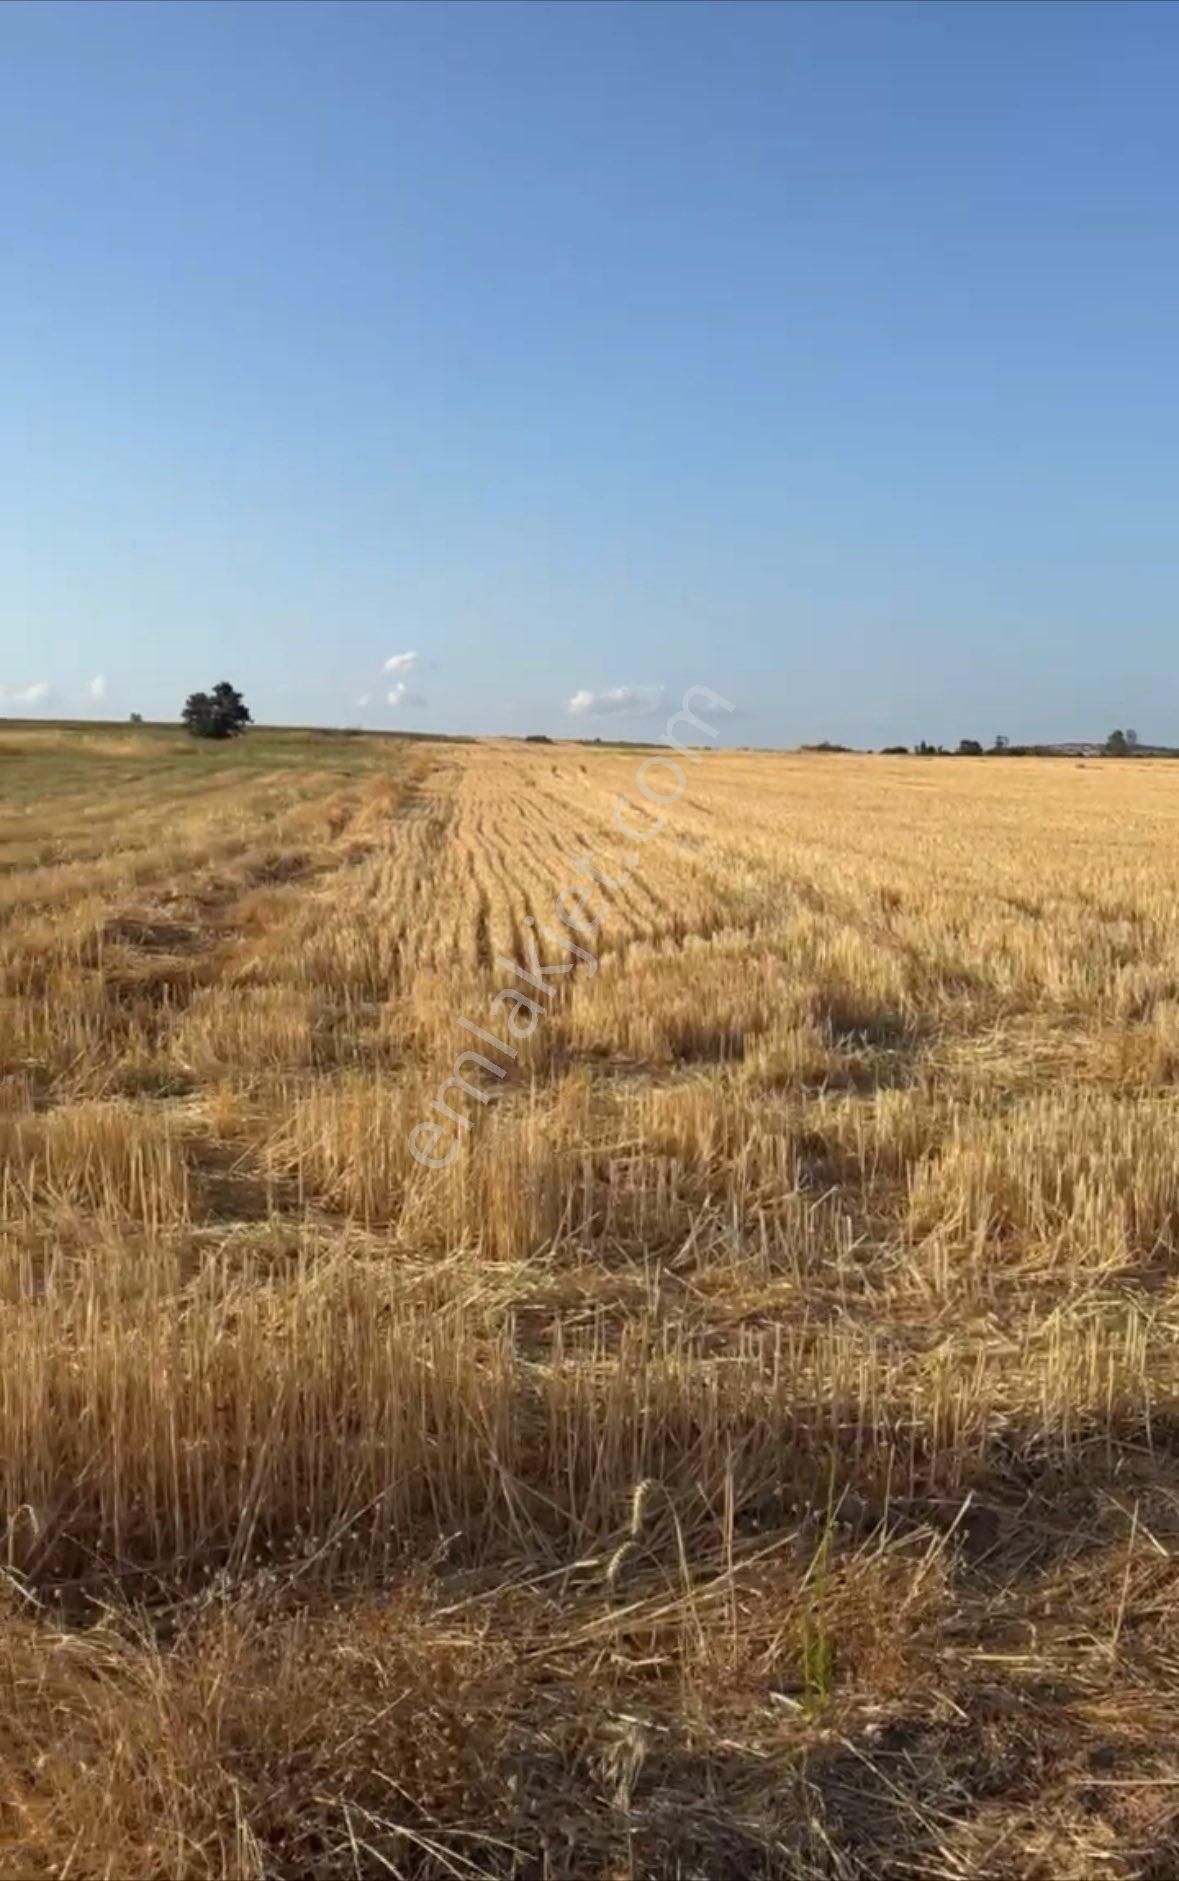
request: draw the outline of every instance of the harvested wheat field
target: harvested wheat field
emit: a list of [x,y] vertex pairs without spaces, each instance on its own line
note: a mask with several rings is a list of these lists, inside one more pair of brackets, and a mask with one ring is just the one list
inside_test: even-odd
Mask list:
[[167,731],[0,730],[0,1873],[7,1877],[1156,1877],[1179,1871],[1179,768],[1167,764],[917,760],[707,752],[681,758],[684,786],[637,751],[269,733],[195,746]]

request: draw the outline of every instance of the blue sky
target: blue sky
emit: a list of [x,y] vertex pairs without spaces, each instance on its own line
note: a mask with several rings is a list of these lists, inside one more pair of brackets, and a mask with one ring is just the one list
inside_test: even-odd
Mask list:
[[54,5],[0,8],[0,711],[174,717],[187,690],[229,676],[264,721],[639,736],[657,730],[656,701],[698,681],[736,701],[735,742],[1099,735],[1118,722],[1178,742],[1179,235],[1179,9],[1132,5],[443,5]]

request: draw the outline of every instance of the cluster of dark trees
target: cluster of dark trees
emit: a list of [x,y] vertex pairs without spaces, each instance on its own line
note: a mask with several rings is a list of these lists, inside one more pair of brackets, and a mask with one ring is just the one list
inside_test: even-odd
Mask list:
[[1004,754],[1032,749],[1028,747],[1012,747],[1005,738],[997,737],[992,747],[986,748],[977,739],[963,738],[952,753],[946,746],[932,744],[923,740],[911,748],[902,744],[891,745],[881,748],[881,755],[962,756],[978,756]]
[[226,681],[214,685],[211,692],[194,692],[187,698],[180,718],[193,736],[209,739],[226,739],[240,735],[252,722],[251,715],[239,691]]

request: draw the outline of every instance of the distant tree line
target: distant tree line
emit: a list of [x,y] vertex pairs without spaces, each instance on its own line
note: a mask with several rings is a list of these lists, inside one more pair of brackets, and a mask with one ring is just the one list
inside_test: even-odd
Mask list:
[[[991,745],[986,747],[978,739],[963,737],[954,750],[922,740],[912,747],[900,744],[881,747],[881,755],[955,756],[976,757],[1000,755],[1005,756],[1061,756],[1076,755],[1076,745],[1013,744],[1005,734],[997,734]],[[1132,729],[1115,729],[1102,744],[1087,748],[1109,757],[1131,757],[1147,755],[1141,746],[1138,732]],[[818,746],[803,746],[807,750],[836,750],[842,747],[825,744]],[[1179,755],[1168,749],[1167,755]]]

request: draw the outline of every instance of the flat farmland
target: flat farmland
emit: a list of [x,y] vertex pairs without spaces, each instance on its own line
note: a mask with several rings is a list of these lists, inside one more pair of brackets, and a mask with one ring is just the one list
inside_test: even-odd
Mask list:
[[1156,1877],[1179,1868],[1179,767],[1168,763],[834,757],[643,749],[260,732],[220,748],[154,728],[6,727],[0,738],[0,1874],[14,1878],[621,1877]]

